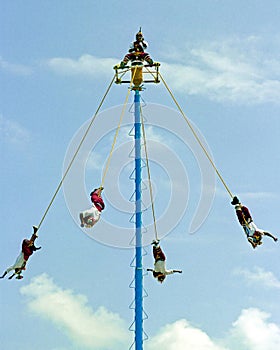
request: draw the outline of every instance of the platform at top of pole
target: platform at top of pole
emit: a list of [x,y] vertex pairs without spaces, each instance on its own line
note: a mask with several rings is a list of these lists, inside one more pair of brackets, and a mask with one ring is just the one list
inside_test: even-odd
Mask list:
[[[141,91],[144,83],[153,83],[157,84],[160,83],[159,76],[159,71],[160,63],[155,63],[151,65],[138,64],[127,66],[123,67],[125,68],[120,68],[116,66],[114,67],[115,71],[115,83],[120,85],[121,84],[132,84],[132,90],[137,90]],[[131,72],[131,77],[129,80],[127,76],[129,73],[127,72]]]

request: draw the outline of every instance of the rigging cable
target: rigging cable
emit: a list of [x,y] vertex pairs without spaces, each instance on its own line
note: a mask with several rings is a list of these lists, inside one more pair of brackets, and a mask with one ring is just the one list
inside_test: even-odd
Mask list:
[[227,191],[231,198],[233,198],[233,195],[223,178],[215,165],[213,160],[212,159],[204,146],[201,141],[190,122],[190,121],[186,116],[178,103],[170,89],[164,79],[160,73],[159,74],[165,86],[173,100],[183,117],[187,123],[189,127],[195,138],[199,144],[206,156],[210,162],[216,173]]
[[128,101],[129,96],[131,91],[132,83],[133,80],[136,72],[136,70],[135,70],[132,75],[130,83],[130,87],[128,88],[128,92],[124,103],[120,117],[118,126],[117,127],[113,141],[109,155],[106,163],[105,170],[104,170],[100,187],[103,187],[105,180],[105,178],[107,174],[114,149],[119,132],[123,117],[124,116]]
[[86,130],[84,135],[81,140],[69,164],[53,196],[47,208],[44,213],[38,226],[38,231],[41,226],[47,214],[57,195],[74,161],[80,149],[94,122],[105,99],[108,94],[111,87],[114,81],[115,78],[115,74],[107,89],[99,105]]
[[152,188],[151,179],[150,168],[149,164],[147,146],[146,137],[144,123],[142,111],[142,109],[140,106],[141,110],[141,116],[142,130],[144,142],[144,146],[145,154],[147,169],[149,185],[150,198],[151,202],[152,211],[154,227],[155,235],[156,240],[158,240],[157,226],[156,223],[155,210],[154,205]]

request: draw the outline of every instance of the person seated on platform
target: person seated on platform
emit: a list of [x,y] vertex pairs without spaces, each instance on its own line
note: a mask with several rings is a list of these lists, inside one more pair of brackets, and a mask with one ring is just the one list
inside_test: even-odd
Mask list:
[[129,61],[138,61],[142,62],[146,61],[151,67],[154,63],[150,56],[145,50],[148,46],[148,44],[144,39],[143,35],[140,28],[139,32],[136,35],[136,39],[131,45],[129,51],[129,53],[125,55],[124,59],[120,62],[119,68],[125,68],[125,67]]

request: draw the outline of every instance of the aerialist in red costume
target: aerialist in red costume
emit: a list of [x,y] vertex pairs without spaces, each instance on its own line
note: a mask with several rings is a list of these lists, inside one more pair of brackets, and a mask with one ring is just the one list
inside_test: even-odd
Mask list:
[[253,220],[248,208],[240,203],[239,199],[235,196],[232,201],[231,204],[235,206],[236,213],[238,220],[240,224],[243,228],[247,237],[248,240],[254,249],[255,248],[263,243],[261,242],[263,236],[267,236],[271,238],[276,242],[277,242],[278,238],[274,236],[270,233],[261,229],[259,229],[253,221]]
[[91,200],[93,204],[91,208],[84,211],[80,213],[81,228],[82,227],[90,228],[92,227],[99,221],[101,212],[104,210],[105,206],[104,202],[102,198],[101,193],[104,187],[100,187],[95,189],[90,193]]
[[16,279],[22,279],[23,277],[21,274],[23,270],[25,270],[26,263],[31,255],[32,255],[34,251],[41,249],[41,247],[35,247],[34,243],[37,237],[38,237],[37,233],[38,229],[36,226],[33,226],[33,234],[30,240],[28,239],[24,239],[22,243],[22,249],[14,264],[8,268],[6,270],[0,278],[4,278],[10,271],[14,270],[14,273],[8,278],[11,279],[16,275],[17,275]]

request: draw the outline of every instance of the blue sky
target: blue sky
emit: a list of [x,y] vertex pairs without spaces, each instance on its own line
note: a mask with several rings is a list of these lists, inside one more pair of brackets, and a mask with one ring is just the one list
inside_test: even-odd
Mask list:
[[[279,2],[217,0],[136,2],[120,4],[116,1],[16,1],[0,2],[1,42],[0,62],[1,92],[0,111],[2,252],[0,262],[3,271],[14,262],[20,250],[21,240],[30,236],[32,225],[39,223],[60,180],[71,151],[99,104],[113,76],[113,66],[122,59],[140,26],[149,45],[148,51],[155,61],[161,62],[161,73],[187,116],[201,136],[228,186],[250,209],[257,225],[279,236],[279,141],[280,123]],[[202,154],[163,84],[147,85],[142,95],[145,106],[143,110],[147,125],[148,147],[159,232],[169,268],[181,268],[184,274],[169,276],[161,286],[150,275],[144,277],[144,286],[148,295],[143,304],[148,317],[143,326],[150,339],[143,344],[145,349],[180,350],[189,348],[197,350],[277,350],[280,345],[280,306],[279,244],[265,237],[263,245],[254,251],[247,242],[237,220],[227,192]],[[104,196],[106,207],[101,220],[90,232],[80,230],[76,213],[89,205],[88,193],[100,182],[128,87],[113,84],[87,142],[40,228],[38,243],[43,248],[31,257],[23,280],[1,280],[0,292],[1,304],[1,343],[5,350],[23,349],[48,350],[116,350],[129,348],[133,341],[133,332],[128,331],[134,316],[129,306],[133,300],[133,289],[129,288],[134,272],[130,264],[134,257],[134,250],[127,248],[127,239],[133,228],[128,225],[133,204],[127,201],[133,192],[133,182],[128,179],[132,165],[129,156],[132,146],[131,139],[127,135],[132,126],[131,112],[127,111],[105,182]],[[150,206],[147,191],[142,193],[148,209],[144,216],[146,226],[144,268],[152,267],[153,261],[148,243],[153,236]],[[132,92],[129,97],[129,109],[133,101]],[[143,170],[144,181],[147,186],[147,177]]]

